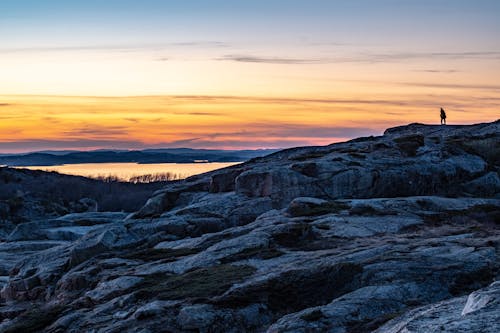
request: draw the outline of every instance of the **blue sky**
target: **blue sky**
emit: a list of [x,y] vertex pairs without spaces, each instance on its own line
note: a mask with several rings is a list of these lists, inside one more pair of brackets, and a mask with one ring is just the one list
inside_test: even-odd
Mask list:
[[2,34],[3,48],[15,47],[58,46],[111,46],[127,44],[143,45],[173,41],[186,42],[219,41],[245,47],[261,47],[277,42],[292,44],[304,42],[316,43],[349,43],[359,47],[377,47],[415,49],[425,48],[432,49],[447,47],[453,50],[489,50],[500,47],[500,39],[495,37],[500,28],[500,1],[435,0],[431,1],[384,0],[319,0],[307,1],[285,0],[247,1],[163,1],[153,0],[133,1],[129,0],[85,1],[38,0],[2,0],[0,4],[0,27]]

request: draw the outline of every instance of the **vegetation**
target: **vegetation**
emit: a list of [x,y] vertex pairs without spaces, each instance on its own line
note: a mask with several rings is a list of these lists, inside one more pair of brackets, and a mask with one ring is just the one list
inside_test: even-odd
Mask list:
[[241,281],[255,272],[255,268],[247,265],[237,266],[225,264],[211,267],[196,269],[183,274],[177,275],[156,274],[146,277],[142,288],[140,288],[136,295],[139,299],[146,299],[157,298],[163,300],[171,300],[191,298],[206,298],[220,295],[230,288],[233,284]]
[[132,183],[146,183],[161,182],[165,182],[182,179],[183,177],[179,174],[169,172],[165,172],[163,173],[159,173],[149,174],[134,176],[129,178],[128,181]]
[[396,215],[397,214],[395,211],[391,210],[383,209],[385,210],[378,210],[371,206],[369,205],[359,204],[355,206],[353,206],[349,211],[349,215],[374,216]]
[[424,219],[427,224],[431,224],[437,226],[451,221],[452,223],[461,222],[465,222],[470,228],[474,228],[478,225],[470,222],[480,223],[482,229],[483,228],[494,227],[500,223],[500,210],[498,206],[487,204],[482,204],[478,205],[475,205],[465,209],[459,210],[448,210],[431,214],[424,215]]
[[52,172],[22,169],[15,169],[3,167],[0,170],[0,214],[10,220],[22,220],[21,216],[25,215],[30,218],[43,218],[44,216],[57,215],[78,211],[77,207],[81,206],[78,202],[82,199],[87,198],[96,202],[99,211],[123,211],[128,212],[137,211],[151,196],[153,192],[164,187],[167,179],[170,179],[176,175],[147,175],[132,182],[125,182],[110,177],[101,180],[75,176],[64,175]]
[[360,159],[366,159],[366,156],[360,153],[354,152],[353,153],[349,153],[349,156],[353,158]]
[[310,151],[312,152],[308,152],[295,156],[289,158],[290,160],[301,161],[305,161],[310,159],[319,158],[320,158],[326,155],[329,152],[314,151]]
[[278,257],[284,254],[283,252],[275,248],[250,248],[244,250],[240,252],[226,257],[221,260],[222,263],[227,263],[232,262],[249,259],[253,258],[254,259],[269,259],[273,258]]
[[120,257],[127,259],[144,260],[149,261],[162,260],[167,262],[171,261],[175,261],[181,257],[197,253],[198,251],[194,249],[185,248],[183,249],[164,249],[146,248],[127,253],[127,254]]
[[409,134],[411,135],[407,135],[399,137],[394,139],[394,141],[400,150],[407,156],[411,157],[415,156],[417,151],[420,147],[424,146],[424,136],[421,134]]
[[135,184],[140,183],[146,183],[165,182],[182,179],[183,178],[181,174],[168,172],[158,173],[151,174],[137,175],[126,178],[121,178],[117,176],[113,175],[98,175],[91,178],[108,183],[127,182]]
[[273,239],[278,245],[283,246],[290,248],[298,248],[304,245],[313,241],[316,237],[315,233],[313,232],[311,224],[302,222],[296,223],[291,223],[286,226],[288,227],[280,232],[274,233],[272,237]]
[[302,315],[301,318],[302,319],[309,322],[317,321],[324,317],[324,315],[322,311],[318,309],[316,309],[308,313]]
[[311,206],[302,205],[304,206],[290,207],[289,209],[292,216],[316,216],[335,213],[339,213],[340,211],[349,209],[350,207],[349,205],[343,202],[339,201],[330,201],[323,204]]

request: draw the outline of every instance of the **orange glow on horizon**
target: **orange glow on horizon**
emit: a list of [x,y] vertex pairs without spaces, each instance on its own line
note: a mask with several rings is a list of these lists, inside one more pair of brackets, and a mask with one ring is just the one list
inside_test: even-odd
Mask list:
[[[291,98],[236,96],[149,96],[127,97],[81,97],[13,95],[1,96],[0,151],[7,152],[30,151],[48,149],[77,149],[86,150],[104,148],[186,147],[228,149],[263,148],[279,148],[303,145],[323,145],[360,136],[381,134],[385,128],[413,122],[438,123],[438,103],[423,92],[410,94],[401,87],[399,95],[353,95],[341,98],[324,97],[306,98]],[[496,104],[476,102],[490,97],[479,96],[459,98],[465,91],[456,91],[453,95],[441,95],[440,100],[449,113],[449,123],[473,123],[496,120]]]

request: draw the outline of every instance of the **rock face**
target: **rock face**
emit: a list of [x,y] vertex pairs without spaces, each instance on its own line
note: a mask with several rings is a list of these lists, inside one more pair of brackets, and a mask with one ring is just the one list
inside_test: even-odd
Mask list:
[[500,230],[500,126],[498,122],[466,126],[431,126],[416,124],[390,129],[383,136],[358,139],[328,146],[289,149],[239,165],[171,183],[158,192],[138,211],[132,214],[87,212],[46,220],[26,222],[5,230],[0,245],[0,332],[158,332],[454,332],[498,332],[500,319],[499,272]]

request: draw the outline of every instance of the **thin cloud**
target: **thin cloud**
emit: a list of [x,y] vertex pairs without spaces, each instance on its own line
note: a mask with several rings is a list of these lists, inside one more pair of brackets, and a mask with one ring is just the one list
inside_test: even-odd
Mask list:
[[477,52],[406,52],[384,53],[365,53],[323,58],[292,58],[272,56],[240,55],[229,54],[214,59],[220,61],[230,61],[248,63],[281,64],[295,64],[299,65],[316,64],[341,63],[379,63],[396,62],[414,60],[437,59],[449,60],[466,59],[491,59],[493,60],[500,59],[500,51],[479,51]]
[[145,146],[143,143],[134,141],[110,140],[79,139],[71,140],[59,140],[37,139],[28,139],[24,140],[20,140],[8,142],[0,142],[0,151],[31,151],[45,149],[67,149],[71,148],[78,149],[107,148],[139,149]]
[[393,84],[402,85],[418,87],[439,88],[452,89],[461,89],[484,90],[500,90],[500,85],[482,85],[468,84],[464,84],[442,83],[444,84],[436,83],[427,83],[407,82],[397,82]]
[[[478,52],[405,52],[397,53],[375,54],[367,54],[351,59],[352,62],[388,62],[409,60],[418,59],[418,60],[425,59],[500,59],[500,52],[496,51],[480,51]],[[349,63],[349,58],[345,60]]]
[[140,119],[136,118],[124,118],[124,120],[131,122],[136,123],[140,122]]
[[[476,107],[476,101],[472,98],[459,100],[455,97],[437,96],[425,94],[418,97],[413,95],[407,97],[403,96],[393,99],[338,99],[334,98],[330,99],[326,98],[285,98],[242,96],[201,96],[197,95],[191,96],[187,95],[181,96],[172,96],[173,99],[178,99],[184,101],[220,103],[231,103],[240,104],[245,103],[249,104],[290,105],[325,105],[325,107],[333,107],[337,106],[345,109],[350,108],[354,112],[361,110],[363,105],[368,105],[384,107],[401,107],[418,108],[435,107],[437,102],[446,100],[446,105],[461,108]],[[435,89],[456,88],[464,89],[479,90],[483,89],[496,91],[497,87],[493,86],[442,84],[429,84],[409,82],[362,81],[361,82],[375,84],[400,85],[431,88]],[[494,98],[487,101],[497,106],[496,100]]]
[[175,96],[171,96],[175,99],[197,101],[199,102],[204,101],[218,101],[237,102],[276,104],[281,104],[285,103],[290,104],[315,103],[320,104],[361,104],[388,105],[401,106],[410,105],[412,101],[400,100],[370,99],[333,99],[301,98],[290,98],[282,97],[284,98],[265,97],[243,96],[227,96],[223,95],[215,96],[185,95],[179,95]]
[[202,116],[223,116],[228,115],[220,112],[219,112],[172,112],[172,114],[179,115],[185,115]]
[[173,47],[206,47],[217,48],[230,47],[230,44],[220,41],[187,41],[185,42],[175,42],[153,43],[123,44],[108,44],[86,45],[51,46],[23,47],[14,48],[4,47],[0,48],[1,53],[13,53],[36,52],[49,52],[72,51],[124,51],[147,50],[161,50]]
[[[270,149],[276,149],[312,145],[317,145],[317,141],[291,138],[287,140],[282,139],[270,138],[269,139],[263,138],[264,139],[244,140],[225,140],[221,141],[201,140],[196,141],[191,144],[189,148],[212,149],[259,149],[263,148]],[[158,148],[183,148],[184,146],[172,143],[167,143],[165,144],[159,144],[154,146]],[[325,142],[325,144],[332,143],[339,140],[334,139]],[[345,138],[337,138],[340,140]]]
[[41,120],[45,123],[58,124],[63,122],[59,119],[54,117],[42,117]]
[[22,129],[15,129],[11,128],[9,129],[2,129],[2,135],[5,136],[11,136],[18,135],[24,132],[23,131]]
[[294,58],[272,57],[265,57],[249,55],[226,55],[215,60],[224,61],[231,61],[247,63],[253,63],[276,64],[319,64],[329,62],[328,60],[317,59],[299,58]]
[[7,103],[0,103],[0,107],[4,107],[11,106],[11,104]]
[[125,135],[127,132],[127,128],[122,126],[97,127],[93,126],[86,127],[74,129],[64,132],[65,135],[78,137],[81,136],[107,137],[119,135]]
[[6,120],[21,119],[26,119],[26,116],[20,115],[10,114],[6,114],[8,115],[0,115],[0,119],[2,120]]
[[451,69],[447,70],[433,69],[421,69],[419,70],[414,70],[414,72],[430,73],[447,74],[457,73],[461,71]]
[[202,137],[197,137],[195,138],[191,138],[179,140],[174,141],[166,143],[157,144],[154,146],[162,145],[166,145],[171,146],[171,145],[175,146],[179,146],[190,145],[196,142],[203,139]]
[[[187,139],[164,143],[170,146],[179,146],[200,147],[209,142],[211,147],[215,143],[222,144],[230,141],[237,142],[278,141],[288,137],[287,142],[291,140],[301,144],[305,142],[313,142],[318,140],[325,141],[334,141],[339,138],[352,138],[361,136],[376,135],[381,134],[381,130],[372,128],[360,127],[328,127],[300,125],[280,124],[268,124],[252,123],[245,125],[252,130],[247,130],[228,132],[222,132],[208,133]],[[180,133],[181,135],[188,136],[194,133]]]
[[202,46],[206,46],[223,48],[232,46],[229,43],[220,41],[190,41],[186,42],[178,42],[170,43],[170,45],[179,46],[195,47]]
[[366,127],[343,127],[313,126],[289,124],[283,124],[275,123],[271,124],[251,123],[246,125],[247,127],[253,129],[250,131],[220,132],[207,134],[206,137],[212,139],[231,136],[242,137],[290,137],[313,138],[335,138],[339,137],[346,138],[370,135],[380,132],[379,130]]
[[96,129],[86,128],[71,131],[65,134],[81,136],[88,135],[96,136],[96,138],[82,139],[78,138],[56,139],[28,139],[4,142],[0,142],[0,151],[31,151],[49,149],[79,149],[83,150],[104,148],[123,149],[137,149],[174,147],[205,148],[233,148],[237,149],[248,148],[276,148],[308,145],[320,142],[329,143],[344,139],[369,135],[380,134],[380,130],[364,127],[329,127],[283,124],[276,124],[252,123],[247,126],[253,130],[227,132],[207,133],[189,137],[190,133],[179,134],[188,137],[184,139],[147,144],[140,141],[122,140],[111,136],[118,133],[117,128],[100,128]]
[[[343,42],[322,42],[306,41],[305,44],[315,46],[346,46],[355,45],[355,44]],[[305,42],[300,42],[303,43]]]

